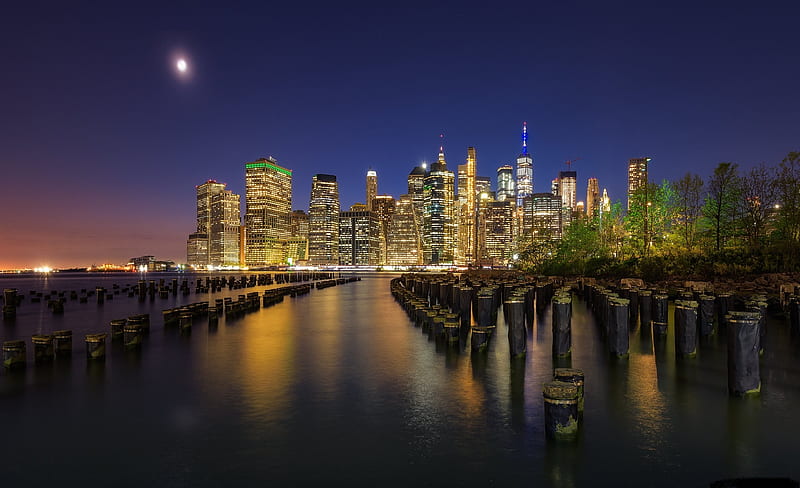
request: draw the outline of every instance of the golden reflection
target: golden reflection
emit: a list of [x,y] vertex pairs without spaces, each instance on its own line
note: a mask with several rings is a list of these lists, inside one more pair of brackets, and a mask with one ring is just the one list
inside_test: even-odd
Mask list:
[[642,448],[648,451],[655,451],[663,441],[664,424],[669,421],[666,415],[666,400],[658,385],[658,375],[655,356],[651,354],[632,353],[629,357],[629,367],[627,373],[627,392],[626,397],[630,404],[630,411],[634,421],[633,424],[640,434],[644,444]]

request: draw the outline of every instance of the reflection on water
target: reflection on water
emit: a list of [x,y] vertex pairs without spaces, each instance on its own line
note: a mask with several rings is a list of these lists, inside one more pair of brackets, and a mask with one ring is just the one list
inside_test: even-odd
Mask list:
[[[356,484],[407,485],[537,485],[570,487],[621,481],[638,480],[652,486],[701,485],[725,476],[798,476],[792,454],[800,425],[793,412],[798,401],[798,345],[790,341],[786,321],[770,325],[767,354],[762,360],[763,390],[760,398],[738,400],[727,396],[725,337],[718,335],[700,343],[698,357],[676,361],[672,323],[666,337],[655,336],[646,324],[632,327],[629,359],[609,358],[601,332],[580,300],[573,301],[572,357],[553,361],[550,307],[536,316],[528,331],[528,357],[511,361],[502,313],[487,352],[472,354],[466,329],[458,346],[438,344],[412,325],[389,293],[389,275],[375,274],[355,283],[320,290],[238,317],[220,317],[215,328],[203,320],[196,321],[190,335],[162,327],[160,310],[208,298],[204,294],[140,301],[120,295],[102,305],[67,300],[64,316],[53,316],[44,303],[23,302],[15,323],[0,327],[2,341],[63,328],[74,329],[73,358],[44,365],[29,364],[25,371],[0,371],[0,415],[9,420],[3,434],[8,439],[45,439],[54,459],[28,455],[43,448],[39,440],[24,449],[5,449],[6,478],[44,483],[55,469],[67,479],[106,480],[123,471],[132,484],[252,484],[266,478],[280,485]],[[579,439],[570,445],[544,442],[542,388],[557,366],[581,367],[586,373],[586,409]],[[107,360],[86,364],[82,333],[107,331],[109,320],[149,312],[154,323],[141,351],[127,351],[109,339]],[[0,287],[16,286],[21,291],[55,289],[60,291],[135,283],[137,276],[70,276],[0,278]],[[213,298],[239,295],[243,290],[224,291]],[[51,419],[66,418],[70,427]],[[80,468],[91,462],[91,472]]]

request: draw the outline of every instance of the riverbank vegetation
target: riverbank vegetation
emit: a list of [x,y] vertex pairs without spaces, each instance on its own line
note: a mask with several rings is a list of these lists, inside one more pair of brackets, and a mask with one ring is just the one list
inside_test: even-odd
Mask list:
[[619,202],[595,214],[578,218],[565,229],[561,240],[527,242],[519,252],[518,266],[525,271],[549,275],[576,275],[613,277],[634,276],[653,281],[675,278],[706,279],[764,273],[800,272],[800,152],[791,152],[776,166],[761,165],[745,171],[732,162],[721,162],[705,181],[698,175],[690,173],[675,181],[650,182],[632,194],[627,211]]

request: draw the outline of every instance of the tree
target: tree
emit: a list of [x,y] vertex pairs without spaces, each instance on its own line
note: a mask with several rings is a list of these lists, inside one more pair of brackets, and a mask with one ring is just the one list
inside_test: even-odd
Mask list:
[[736,233],[738,211],[741,194],[741,183],[738,174],[738,165],[730,162],[723,162],[718,165],[708,183],[708,191],[703,208],[703,221],[714,250],[719,252]]
[[777,199],[774,171],[762,164],[756,168],[752,168],[741,182],[741,197],[739,201],[741,208],[741,227],[750,249],[760,248],[765,240],[770,219],[774,212]]
[[800,152],[790,152],[782,161],[779,166],[775,185],[777,194],[777,199],[780,206],[779,211],[778,227],[786,240],[790,242],[797,242],[800,238]]
[[691,252],[696,247],[698,222],[702,214],[703,198],[702,191],[704,182],[701,177],[690,172],[672,184],[675,191],[676,205],[676,216],[675,227],[677,235],[682,245],[686,250]]
[[660,186],[650,182],[633,192],[630,198],[630,204],[625,221],[625,227],[628,232],[629,240],[635,255],[648,256],[652,250],[657,250],[661,248],[666,234],[669,230],[675,215],[676,208],[675,203],[675,193],[668,181],[664,180]]

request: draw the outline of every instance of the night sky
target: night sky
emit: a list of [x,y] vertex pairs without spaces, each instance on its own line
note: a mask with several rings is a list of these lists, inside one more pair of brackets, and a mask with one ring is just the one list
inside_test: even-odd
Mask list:
[[[624,199],[627,158],[651,156],[651,179],[676,179],[691,170],[706,178],[720,161],[735,161],[745,168],[763,162],[776,165],[787,152],[800,149],[800,44],[797,33],[800,2],[749,2],[750,8],[669,2],[588,3],[527,1],[518,4],[461,2],[413,7],[404,2],[373,2],[361,4],[290,2],[169,6],[136,2],[15,2],[0,13],[0,204],[0,269],[47,264],[60,267],[123,262],[144,253],[185,263],[185,240],[195,226],[195,186],[211,178],[225,183],[244,200],[244,163],[270,155],[294,172],[294,208],[307,209],[312,174],[329,173],[339,176],[342,208],[364,199],[364,174],[370,167],[379,173],[379,194],[403,194],[411,167],[436,157],[441,132],[450,170],[464,162],[467,145],[478,148],[478,174],[495,177],[496,167],[516,159],[522,121],[528,121],[536,191],[546,191],[565,160],[581,158],[572,168],[578,172],[580,200],[585,198],[586,178],[596,176],[614,200]],[[174,65],[180,55],[189,60],[188,76],[180,76]]]

